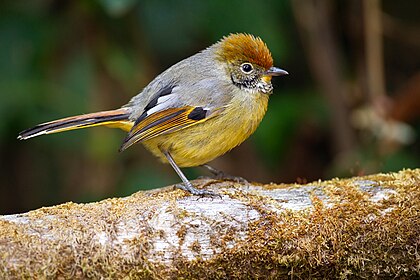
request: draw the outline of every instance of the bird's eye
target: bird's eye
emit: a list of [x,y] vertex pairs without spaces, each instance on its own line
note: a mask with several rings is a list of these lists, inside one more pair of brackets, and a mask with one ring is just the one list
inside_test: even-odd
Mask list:
[[243,63],[241,66],[242,73],[243,72],[247,74],[251,73],[253,71],[253,67],[252,64],[248,63]]

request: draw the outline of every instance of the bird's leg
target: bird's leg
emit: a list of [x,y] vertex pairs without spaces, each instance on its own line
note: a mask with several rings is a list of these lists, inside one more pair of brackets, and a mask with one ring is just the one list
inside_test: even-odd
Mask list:
[[215,179],[223,180],[230,180],[241,183],[248,183],[248,181],[247,180],[243,178],[238,176],[234,176],[227,174],[222,171],[215,168],[207,164],[203,164],[202,167],[206,168],[209,172],[213,174]]
[[218,196],[220,195],[214,193],[214,192],[206,190],[200,190],[194,187],[192,184],[186,177],[176,163],[168,151],[165,151],[161,150],[162,152],[165,156],[172,167],[181,179],[184,182],[181,184],[177,184],[176,187],[192,194],[192,195],[207,196]]

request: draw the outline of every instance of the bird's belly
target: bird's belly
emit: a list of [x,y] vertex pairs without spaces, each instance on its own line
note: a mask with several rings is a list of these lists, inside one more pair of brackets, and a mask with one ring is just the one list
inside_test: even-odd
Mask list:
[[200,124],[195,126],[172,133],[159,136],[144,142],[143,145],[164,162],[166,162],[166,158],[161,152],[159,148],[169,151],[177,164],[181,167],[186,167],[202,165],[222,155],[244,141],[247,137],[242,135],[242,137],[236,136],[234,137],[228,136],[232,134],[220,131],[219,129],[209,132],[210,129]]
[[181,167],[190,167],[204,164],[222,155],[243,142],[254,132],[265,114],[267,102],[262,102],[257,110],[252,109],[238,112],[233,112],[228,109],[223,114],[196,125],[171,133],[158,136],[143,142],[144,146],[164,162],[168,162],[160,149],[169,151],[177,164]]

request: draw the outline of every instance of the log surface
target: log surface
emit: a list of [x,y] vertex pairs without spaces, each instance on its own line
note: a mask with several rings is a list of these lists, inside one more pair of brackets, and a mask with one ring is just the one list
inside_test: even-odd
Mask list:
[[42,208],[22,214],[0,216],[0,279],[34,278],[39,279],[61,278],[65,279],[98,278],[171,279],[175,278],[196,279],[257,278],[287,279],[330,278],[366,278],[397,277],[417,279],[420,275],[420,168],[392,173],[316,182],[304,185],[292,184],[242,184],[226,181],[196,180],[195,184],[207,184],[206,188],[221,194],[220,198],[199,198],[169,187],[152,191],[138,192],[128,197],[114,198],[87,204],[68,203],[51,207]]

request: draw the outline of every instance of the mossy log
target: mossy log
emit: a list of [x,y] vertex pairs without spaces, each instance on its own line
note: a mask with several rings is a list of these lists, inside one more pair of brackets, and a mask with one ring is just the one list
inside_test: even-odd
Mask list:
[[242,184],[225,181],[195,180],[195,184],[207,183],[207,188],[221,194],[220,198],[199,198],[171,188],[136,193],[128,197],[107,199],[99,202],[84,204],[68,203],[15,215],[0,216],[0,279],[56,279],[104,278],[121,279],[213,279],[258,278],[267,279],[350,278],[409,278],[418,279],[420,275],[420,168],[392,173],[316,182],[304,185],[268,184]]

